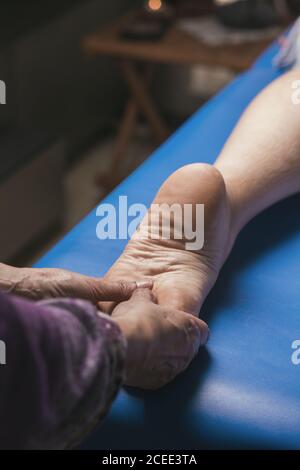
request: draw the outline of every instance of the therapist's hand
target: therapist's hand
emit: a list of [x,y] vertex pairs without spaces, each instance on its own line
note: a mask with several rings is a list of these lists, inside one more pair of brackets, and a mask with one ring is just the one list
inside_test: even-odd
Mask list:
[[[0,264],[0,289],[8,292],[35,300],[63,297],[68,297],[85,299],[95,303],[99,301],[110,301],[121,302],[130,298],[132,294],[137,287],[137,283],[133,282],[109,282],[101,279],[86,276],[65,270],[57,269],[17,268]],[[138,284],[142,286],[150,287],[149,282],[143,283]]]
[[206,323],[191,315],[173,308],[163,307],[156,304],[153,293],[148,289],[142,288],[135,291],[129,301],[121,303],[115,308],[112,314],[113,319],[117,322],[123,332],[127,342],[126,385],[147,389],[157,389],[165,385],[186,369],[197,353],[200,347],[206,344],[209,333]]

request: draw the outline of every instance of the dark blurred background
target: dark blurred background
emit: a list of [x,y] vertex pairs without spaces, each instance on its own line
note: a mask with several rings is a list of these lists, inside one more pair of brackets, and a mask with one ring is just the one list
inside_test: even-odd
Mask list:
[[[0,6],[0,79],[5,81],[7,89],[6,105],[0,105],[0,261],[10,261],[21,265],[31,263],[85,215],[113,186],[101,182],[100,174],[106,174],[115,145],[115,138],[120,125],[123,110],[128,97],[128,87],[120,71],[117,57],[111,57],[107,54],[90,55],[82,46],[84,38],[137,7],[143,11],[142,17],[138,15],[123,28],[123,40],[144,44],[145,31],[154,35],[149,41],[162,41],[175,23],[181,34],[190,34],[194,41],[201,41],[203,52],[207,41],[207,55],[212,45],[208,43],[227,33],[214,28],[236,29],[235,34],[228,33],[229,47],[234,47],[233,40],[243,47],[243,34],[240,30],[246,30],[245,47],[257,32],[257,41],[272,41],[298,12],[300,2],[242,0],[238,1],[214,0],[182,1],[104,0],[46,0],[26,1],[2,0]],[[228,82],[238,71],[217,63],[212,67],[202,64],[158,63],[152,76],[151,98],[171,132],[193,112]],[[123,158],[123,177],[147,157],[157,145],[144,118],[140,116]],[[125,34],[138,33],[139,37],[125,39]],[[149,29],[149,7],[152,23]],[[201,20],[199,24],[195,20],[198,16]]]

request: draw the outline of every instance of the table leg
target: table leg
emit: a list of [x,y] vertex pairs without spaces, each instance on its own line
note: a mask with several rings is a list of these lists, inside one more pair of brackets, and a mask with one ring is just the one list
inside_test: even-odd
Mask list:
[[139,111],[143,112],[149,123],[159,144],[163,143],[169,135],[169,132],[166,125],[156,109],[154,104],[147,91],[147,86],[151,80],[153,69],[153,64],[146,64],[143,70],[139,74],[136,70],[133,64],[129,60],[122,63],[122,69],[131,91],[132,95],[127,104],[121,123],[116,140],[114,151],[111,160],[110,170],[103,174],[99,174],[96,179],[96,184],[104,187],[106,192],[110,191],[120,183],[124,177],[121,166],[123,157],[126,152],[137,121]]
[[97,184],[105,188],[106,192],[110,191],[122,181],[122,170],[121,172],[122,159],[128,148],[129,142],[137,121],[138,111],[138,106],[134,98],[130,98],[127,104],[121,123],[116,140],[115,145],[110,164],[110,170],[106,173],[97,175]]
[[166,124],[158,112],[154,103],[147,90],[145,79],[138,74],[134,65],[131,61],[124,60],[122,63],[123,72],[129,87],[139,106],[142,111],[147,119],[150,125],[159,144],[163,143],[167,139],[170,134]]
[[138,115],[138,107],[136,102],[134,98],[131,98],[128,102],[126,108],[125,114],[120,127],[118,136],[112,160],[113,168],[114,166],[115,171],[121,163],[122,157],[127,150],[130,138],[134,130]]

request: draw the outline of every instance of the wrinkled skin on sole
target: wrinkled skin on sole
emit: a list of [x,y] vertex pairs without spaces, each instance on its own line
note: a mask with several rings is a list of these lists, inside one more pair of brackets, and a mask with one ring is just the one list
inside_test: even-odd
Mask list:
[[[149,210],[149,216],[142,221],[139,229],[131,239],[123,253],[104,277],[108,280],[142,280],[149,279],[153,280],[153,293],[157,300],[158,305],[186,312],[198,316],[204,300],[216,281],[220,270],[233,244],[230,229],[230,204],[222,176],[216,168],[205,164],[193,164],[181,168],[169,177],[160,189],[153,202],[158,205],[165,204],[190,204],[194,207],[198,204],[204,204],[205,215],[204,232],[204,247],[197,251],[186,250],[186,239],[179,240],[174,238],[176,226],[172,227],[170,240],[145,238],[145,234],[152,232],[161,233],[164,222],[164,215],[159,219],[153,215],[156,210]],[[116,305],[112,303],[101,303],[99,308],[111,314]],[[197,211],[193,210],[193,218]]]

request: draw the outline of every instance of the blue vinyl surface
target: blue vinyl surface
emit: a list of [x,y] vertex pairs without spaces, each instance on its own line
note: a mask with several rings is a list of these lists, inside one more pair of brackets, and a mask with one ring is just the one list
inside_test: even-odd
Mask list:
[[[291,343],[300,337],[300,196],[295,196],[260,215],[243,231],[213,290],[204,305],[202,313],[211,328],[211,337],[206,350],[202,350],[187,372],[170,385],[158,392],[142,392],[134,390],[122,390],[105,422],[94,431],[84,443],[83,448],[104,449],[129,449],[246,448],[300,448],[300,368],[291,363]],[[276,48],[276,44],[261,58],[251,70],[237,79],[198,112],[139,168],[106,198],[105,202],[116,203],[118,195],[127,195],[130,203],[137,202],[150,203],[160,185],[173,171],[187,163],[214,161],[241,114],[253,97],[280,73],[270,66]],[[122,251],[126,241],[99,241],[96,237],[97,218],[94,210],[37,264],[41,267],[61,267],[91,275],[103,275]]]

